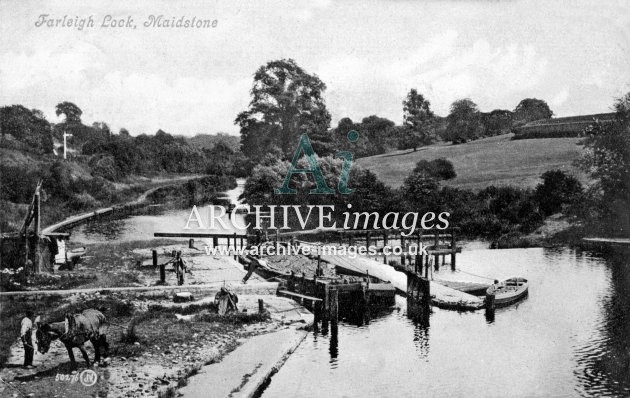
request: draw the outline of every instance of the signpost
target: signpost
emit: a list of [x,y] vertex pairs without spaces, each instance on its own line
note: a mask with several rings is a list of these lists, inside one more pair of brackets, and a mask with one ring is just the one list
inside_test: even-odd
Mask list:
[[68,159],[67,158],[67,137],[72,137],[72,134],[69,134],[64,132],[63,136],[64,142],[64,160]]

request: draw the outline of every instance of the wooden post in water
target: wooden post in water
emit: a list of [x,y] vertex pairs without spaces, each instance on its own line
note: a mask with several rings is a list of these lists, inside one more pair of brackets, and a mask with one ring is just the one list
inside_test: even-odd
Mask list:
[[456,244],[455,231],[454,228],[451,232],[451,270],[454,271],[456,270]]
[[[434,235],[434,250],[436,250],[436,252],[439,248],[439,233],[437,230]],[[434,257],[434,267],[435,271],[438,271],[439,269],[439,254],[435,254]]]
[[417,252],[418,252],[417,256],[419,257],[418,270],[417,272],[421,275],[426,260],[422,250],[423,246],[423,232],[421,229],[419,232],[418,230],[417,245]]
[[489,294],[486,294],[485,300],[486,310],[489,311],[493,311],[495,308],[495,294],[493,293]]
[[428,279],[424,278],[419,278],[419,279],[422,297],[421,295],[422,304],[425,309],[429,309],[430,307],[431,302],[430,287],[430,283]]
[[321,255],[322,254],[318,253],[317,262],[317,266],[316,275],[317,277],[322,275],[323,273],[321,269]]
[[336,326],[338,319],[338,290],[335,288],[331,288],[329,292],[329,318],[332,324]]
[[405,264],[405,256],[406,252],[405,248],[404,235],[403,237],[401,233],[400,240],[400,245],[402,249],[401,260],[401,265],[404,266]]
[[152,252],[152,263],[154,268],[157,268],[158,264],[158,259],[157,250],[153,249]]
[[[388,244],[388,236],[387,232],[384,232],[383,235],[383,251]],[[387,257],[385,254],[385,252],[383,252],[383,263],[386,264],[387,264]]]

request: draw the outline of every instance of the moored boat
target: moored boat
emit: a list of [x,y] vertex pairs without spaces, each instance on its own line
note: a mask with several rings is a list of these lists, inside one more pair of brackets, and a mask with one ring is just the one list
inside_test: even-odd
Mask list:
[[488,296],[494,295],[494,306],[507,306],[525,297],[528,293],[528,283],[527,279],[520,277],[513,277],[499,283],[498,281],[487,289],[486,294],[486,301],[488,301]]

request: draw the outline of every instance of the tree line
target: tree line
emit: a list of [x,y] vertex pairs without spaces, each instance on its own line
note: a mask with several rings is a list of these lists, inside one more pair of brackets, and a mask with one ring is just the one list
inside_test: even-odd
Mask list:
[[[356,191],[350,194],[318,195],[308,194],[316,184],[310,176],[303,174],[292,174],[291,186],[297,188],[297,195],[274,194],[274,188],[281,186],[290,164],[274,154],[267,154],[253,170],[246,183],[243,198],[247,203],[262,205],[332,205],[345,210],[348,204],[352,204],[352,211],[385,213],[406,211],[419,212],[450,213],[452,225],[459,227],[464,235],[473,238],[477,237],[507,241],[532,232],[542,225],[546,218],[555,214],[566,215],[574,226],[567,238],[598,235],[603,236],[628,236],[630,227],[630,98],[630,92],[615,102],[615,123],[596,123],[583,142],[585,151],[577,164],[595,181],[585,188],[578,179],[559,170],[549,170],[541,175],[541,182],[533,190],[510,186],[497,187],[490,186],[478,192],[443,185],[443,181],[456,177],[456,170],[448,159],[420,160],[399,189],[388,187],[370,171],[354,165],[350,173],[349,186]],[[343,165],[342,160],[328,155],[317,159],[328,186],[335,187]],[[302,158],[297,168],[309,169],[306,159]]]
[[[307,133],[316,152],[323,156],[332,155],[341,150],[349,150],[357,157],[376,155],[396,149],[414,149],[441,140],[457,144],[484,137],[508,133],[514,128],[533,120],[552,118],[553,113],[544,100],[529,98],[522,100],[513,111],[498,109],[487,113],[481,112],[476,104],[469,98],[459,99],[452,103],[448,117],[435,116],[428,99],[415,89],[411,89],[402,103],[403,123],[398,125],[386,118],[375,115],[366,116],[359,122],[346,117],[340,119],[336,127],[331,127],[331,116],[326,107],[324,97],[326,86],[316,75],[308,73],[292,59],[272,60],[259,68],[254,75],[249,107],[237,116],[235,122],[240,128],[242,150],[251,162],[251,166],[258,164],[265,155],[271,153],[283,159],[289,159],[299,135]],[[349,143],[346,137],[350,130],[359,131],[360,137],[356,143]]]

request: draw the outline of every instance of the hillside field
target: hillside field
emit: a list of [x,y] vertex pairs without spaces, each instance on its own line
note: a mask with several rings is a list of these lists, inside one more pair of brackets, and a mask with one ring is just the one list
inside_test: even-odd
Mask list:
[[443,157],[453,163],[457,177],[443,183],[450,186],[475,190],[479,190],[491,185],[500,186],[511,185],[521,187],[535,187],[540,181],[541,174],[548,170],[559,169],[574,175],[583,183],[588,183],[587,177],[574,166],[573,162],[582,155],[581,138],[556,138],[511,140],[512,134],[507,134],[456,145],[442,143],[420,148],[415,152],[411,150],[398,151],[375,156],[357,159],[357,164],[374,172],[380,180],[393,187],[400,187],[420,159],[432,160]]

